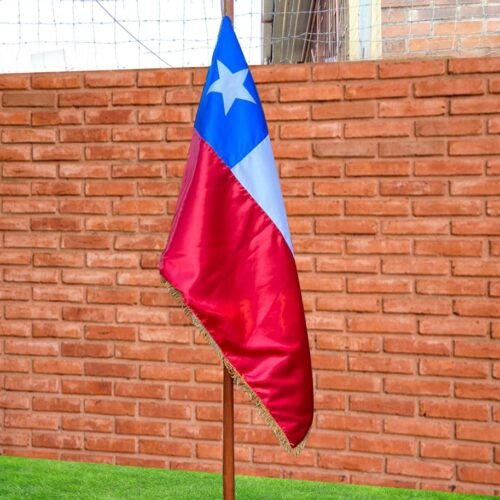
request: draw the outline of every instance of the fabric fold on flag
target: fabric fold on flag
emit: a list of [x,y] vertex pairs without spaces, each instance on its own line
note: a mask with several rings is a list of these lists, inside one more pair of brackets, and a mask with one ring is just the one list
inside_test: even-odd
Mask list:
[[310,354],[302,300],[289,230],[267,126],[255,85],[229,19],[224,17],[196,117],[188,158],[169,238],[160,263],[160,273],[172,292],[182,299],[187,313],[214,348],[236,382],[243,385],[286,450],[299,450],[303,445],[313,419],[313,387]]

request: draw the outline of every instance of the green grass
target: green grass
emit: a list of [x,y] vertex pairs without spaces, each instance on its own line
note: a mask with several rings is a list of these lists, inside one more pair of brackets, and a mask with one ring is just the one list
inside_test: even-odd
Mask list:
[[[6,457],[0,457],[0,499],[139,499],[180,499],[184,500],[201,499],[206,500],[222,498],[221,475],[214,474],[129,467]],[[363,486],[239,476],[236,479],[236,500],[250,499],[281,500],[291,499],[296,500],[308,499],[377,500],[412,499],[435,500],[493,499],[489,496],[469,495]]]

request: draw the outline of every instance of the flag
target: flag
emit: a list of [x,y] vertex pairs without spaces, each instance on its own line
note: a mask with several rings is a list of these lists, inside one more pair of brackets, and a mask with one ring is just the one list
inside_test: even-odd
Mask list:
[[193,321],[213,346],[237,383],[243,385],[284,447],[289,450],[303,443],[313,419],[313,396],[311,362],[303,307],[289,230],[266,122],[256,88],[229,18],[223,17],[216,45],[197,113],[185,171],[169,238],[160,263],[160,272],[167,284],[181,297]]

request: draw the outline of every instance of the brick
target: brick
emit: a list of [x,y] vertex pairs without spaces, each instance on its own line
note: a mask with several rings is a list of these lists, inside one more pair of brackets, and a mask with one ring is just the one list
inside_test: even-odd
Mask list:
[[377,417],[355,416],[336,416],[325,414],[317,416],[317,428],[320,429],[365,432],[371,432],[375,433],[380,431],[380,419]]
[[72,343],[74,342],[63,342],[61,345],[61,355],[68,357],[74,357],[83,358],[87,357],[96,358],[107,358],[113,356],[113,347],[108,344]]
[[481,261],[477,262],[471,261],[472,262],[464,261],[454,261],[452,264],[452,274],[456,276],[478,276],[493,277],[500,276],[500,263],[492,261]]
[[406,440],[401,439],[385,438],[382,439],[377,437],[376,439],[370,436],[353,436],[350,440],[350,449],[353,451],[369,453],[378,453],[386,455],[414,455],[416,450],[416,443]]
[[483,166],[481,161],[475,160],[460,160],[419,160],[415,162],[415,175],[420,176],[439,176],[462,175],[480,175],[483,171]]
[[442,60],[413,60],[411,61],[398,61],[394,62],[390,61],[383,61],[378,64],[380,78],[394,78],[417,77],[433,76],[446,74],[446,61]]
[[455,396],[458,398],[472,399],[489,400],[500,401],[500,388],[498,384],[488,383],[478,383],[456,382],[455,385]]
[[72,306],[63,307],[62,317],[66,321],[73,321],[96,322],[112,322],[114,315],[114,311],[110,309],[92,307]]
[[500,234],[500,221],[492,220],[477,220],[471,221],[465,220],[463,221],[453,221],[452,223],[451,230],[452,234],[465,235],[469,236],[472,235],[476,235],[495,236]]
[[136,383],[131,383],[129,382],[125,383],[117,382],[115,385],[115,396],[136,398],[159,399],[165,399],[165,386],[162,384]]
[[105,362],[84,362],[84,371],[85,375],[103,377],[137,378],[137,366],[132,364]]
[[376,77],[376,64],[372,62],[349,62],[345,63],[325,64],[317,64],[313,66],[312,71],[313,80],[338,80],[361,79],[372,79]]
[[18,394],[4,394],[0,396],[0,409],[15,409],[28,410],[30,405],[29,398],[25,396]]
[[93,235],[63,235],[61,239],[61,247],[65,249],[110,249],[111,245],[111,238],[107,236]]
[[415,96],[420,97],[451,96],[464,95],[479,95],[484,93],[484,85],[482,79],[473,78],[459,78],[455,79],[427,79],[424,81],[415,82],[414,87]]
[[345,138],[353,138],[394,137],[407,137],[411,135],[414,126],[410,122],[390,121],[376,121],[370,122],[364,121],[358,122],[353,122],[345,123]]
[[32,446],[37,447],[45,448],[68,449],[82,449],[82,437],[77,435],[61,435],[45,433],[40,434],[33,434],[32,439]]
[[39,161],[52,161],[57,160],[61,161],[80,160],[82,157],[82,151],[79,146],[57,145],[55,146],[33,146],[33,159]]
[[415,402],[397,398],[390,398],[386,396],[372,396],[363,395],[361,396],[350,396],[350,405],[349,407],[351,411],[360,412],[377,413],[407,416],[413,416],[415,413]]
[[459,58],[461,59],[450,59],[448,62],[449,72],[453,74],[483,73],[498,72],[500,65],[500,58],[473,58],[465,59]]
[[69,375],[82,375],[82,364],[80,361],[58,360],[46,360],[34,359],[33,362],[33,372],[36,373],[52,374]]
[[437,201],[423,200],[417,200],[412,203],[414,216],[430,216],[434,217],[439,216],[480,215],[482,211],[482,203],[478,200],[462,200],[458,201],[452,200],[441,200]]
[[51,130],[18,129],[14,129],[12,130],[3,130],[1,138],[3,143],[55,143],[55,131]]
[[398,417],[387,417],[384,422],[384,432],[388,434],[401,434],[407,436],[419,436],[439,438],[450,438],[452,431],[452,425],[446,422],[432,421],[428,421],[420,419],[410,419]]
[[419,314],[438,315],[447,315],[451,313],[451,304],[450,300],[432,298],[434,299],[420,298],[409,299],[403,298],[386,298],[383,302],[383,311],[387,313]]
[[391,394],[395,394],[411,396],[450,396],[451,390],[451,382],[436,380],[409,380],[401,378],[384,378],[384,392]]
[[142,417],[148,417],[170,419],[189,419],[191,415],[191,408],[185,405],[177,405],[170,402],[166,403],[150,402],[140,402],[139,407],[139,415]]
[[5,340],[4,349],[5,354],[25,355],[32,356],[57,356],[59,353],[59,347],[57,343],[51,342],[36,341],[16,340]]
[[34,396],[32,402],[32,410],[37,411],[71,413],[80,413],[81,409],[81,401],[77,398],[38,396]]
[[[317,221],[316,220],[315,229],[316,234],[376,234],[378,225],[376,221],[367,220],[339,219],[321,219]],[[339,251],[333,253],[340,253],[340,249]],[[299,250],[298,246],[296,250]]]
[[422,140],[416,141],[408,140],[410,141],[386,142],[379,144],[379,155],[383,157],[410,156],[442,156],[445,152],[445,142],[438,140],[430,140],[426,141]]
[[189,443],[185,443],[162,441],[139,439],[139,449],[140,453],[169,456],[181,456],[190,457],[192,452],[191,451],[192,445]]
[[53,111],[33,111],[31,115],[31,125],[34,126],[59,125],[77,125],[81,124],[83,119],[81,111],[74,109],[65,109],[67,110]]
[[500,105],[496,97],[492,96],[493,97],[483,97],[459,98],[451,100],[450,109],[450,115],[469,115],[498,113],[500,110]]
[[441,99],[429,99],[424,101],[415,100],[399,101],[384,101],[380,102],[378,107],[379,111],[379,116],[383,118],[432,116],[440,116],[446,114],[447,104],[445,100]]
[[166,90],[166,104],[195,104],[199,103],[201,96],[201,89],[193,88],[189,89],[182,89]]
[[448,342],[440,340],[429,340],[406,338],[388,338],[384,340],[384,351],[391,353],[412,354],[445,355],[450,355],[452,351],[450,344]]
[[453,444],[449,443],[445,445],[443,443],[425,442],[420,443],[420,455],[425,458],[432,458],[463,461],[480,462],[488,462],[490,455],[489,449],[485,446],[462,444]]
[[496,118],[491,118],[493,119],[488,120],[488,133],[491,134],[496,134],[500,133],[500,119]]
[[147,87],[149,86],[154,87],[183,86],[191,84],[191,72],[183,69],[178,70],[176,69],[169,69],[168,71],[162,70],[142,70],[138,72],[137,79],[138,87]]
[[454,308],[454,313],[460,316],[489,317],[500,317],[500,300],[488,299],[490,300],[479,300],[459,299],[455,301]]
[[139,160],[164,160],[185,159],[187,156],[188,146],[184,144],[167,144],[163,145],[139,146]]
[[319,452],[318,460],[319,466],[331,469],[350,470],[356,471],[381,472],[383,469],[384,460],[380,457],[372,457],[356,455],[341,455],[324,452]]
[[0,81],[0,90],[16,90],[27,89],[29,86],[29,75],[6,74],[2,74]]
[[158,90],[146,90],[143,89],[139,90],[118,90],[112,92],[112,103],[114,106],[127,105],[131,105],[140,106],[147,105],[162,104],[163,100],[163,93]]
[[102,325],[86,325],[85,330],[85,338],[89,340],[110,340],[133,341],[136,339],[136,328],[131,326],[111,325],[104,326]]
[[21,305],[11,305],[7,304],[5,307],[5,319],[60,319],[60,307],[52,305],[33,305],[29,306]]
[[62,275],[62,282],[68,284],[81,284],[104,285],[111,285],[113,282],[113,275],[106,271],[97,271],[89,270],[82,274],[81,272],[73,270],[63,270]]
[[30,125],[30,113],[27,111],[0,111],[0,125]]
[[460,466],[457,475],[460,480],[475,483],[480,483],[498,485],[500,484],[500,475],[498,470],[492,469],[488,467]]
[[493,359],[500,359],[500,345],[478,341],[466,340],[457,340],[455,343],[455,356]]
[[168,106],[160,109],[146,109],[138,111],[138,123],[169,123],[167,124],[176,123],[189,123],[191,120],[191,112],[189,108],[190,107]]
[[476,319],[441,319],[423,319],[419,321],[419,333],[423,335],[437,335],[470,336],[485,336],[487,333],[487,324],[485,321]]
[[483,180],[479,181],[451,181],[450,192],[452,195],[463,196],[491,196],[500,195],[500,181],[490,180]]
[[408,459],[395,458],[389,457],[387,460],[387,472],[391,474],[395,474],[407,476],[430,478],[451,479],[453,472],[453,466],[451,465],[438,463],[424,462]]
[[111,382],[103,381],[98,381],[74,380],[64,379],[62,382],[62,394],[74,394],[97,395],[112,395],[112,387]]
[[433,295],[484,295],[484,284],[480,282],[476,282],[468,280],[453,279],[451,280],[418,280],[416,284],[416,290],[418,294]]
[[363,312],[377,312],[380,308],[380,302],[377,298],[357,296],[353,297],[320,296],[316,300],[316,306],[318,311],[340,311]]
[[74,73],[59,74],[57,73],[54,74],[47,73],[43,74],[33,74],[31,77],[31,87],[34,89],[67,89],[80,88],[82,85],[82,79],[81,75]]
[[6,412],[4,416],[4,424],[5,428],[19,428],[36,429],[57,430],[59,427],[59,417],[52,415],[38,415],[18,413],[13,412],[9,413]]
[[342,99],[342,87],[339,85],[308,85],[306,86],[283,86],[280,90],[280,102],[317,101],[329,101]]
[[[312,120],[333,120],[363,118],[374,118],[376,112],[374,103],[366,102],[338,102],[340,103],[312,104]],[[308,114],[304,113],[304,116],[295,119],[308,119]],[[266,112],[266,117],[268,117]]]
[[322,163],[318,161],[310,162],[304,162],[294,161],[292,162],[281,162],[281,167],[280,172],[282,178],[292,178],[315,177],[339,177],[342,164],[339,162],[332,162]]
[[410,242],[406,240],[374,239],[355,239],[347,242],[347,254],[354,254],[410,254]]
[[307,81],[309,78],[309,68],[306,66],[272,65],[274,66],[259,66],[252,69],[252,72],[255,83],[266,83],[270,82],[273,83],[286,82]]
[[402,317],[362,316],[349,318],[347,321],[347,330],[351,332],[376,333],[412,333],[415,327],[414,320],[411,318]]
[[24,376],[6,376],[4,380],[4,388],[7,390],[29,392],[38,392],[55,393],[60,391],[60,384],[59,380],[52,378],[31,377],[23,375]]
[[500,443],[500,427],[497,425],[475,423],[467,423],[457,422],[456,427],[456,438],[460,440],[475,441],[485,442],[490,444],[493,443]]
[[360,99],[379,99],[386,98],[407,97],[409,92],[409,86],[407,82],[398,82],[383,82],[356,84],[347,84],[345,88],[345,99],[349,100]]
[[115,71],[111,72],[108,71],[104,72],[89,72],[85,74],[85,86],[92,88],[121,87],[133,86],[136,80],[136,73],[132,71]]
[[114,129],[112,131],[112,140],[118,142],[124,141],[129,142],[136,142],[159,141],[163,140],[164,133],[162,129],[158,128],[151,128],[144,127],[140,128]]
[[117,453],[131,453],[135,452],[135,440],[131,438],[119,438],[97,437],[85,436],[85,450],[110,452]]
[[441,221],[429,220],[420,220],[416,221],[412,220],[388,220],[382,222],[382,233],[392,235],[444,235],[449,234],[449,222],[445,220]]
[[54,107],[56,103],[56,94],[52,92],[3,92],[2,103],[4,107],[9,107],[13,106],[20,107]]
[[486,138],[481,139],[449,141],[449,155],[491,155],[500,154],[500,146],[497,140]]
[[162,422],[152,422],[138,421],[118,418],[116,421],[116,433],[119,434],[140,435],[147,436],[166,436],[167,428],[167,424]]
[[29,150],[29,146],[0,146],[0,161],[31,161],[31,155]]
[[478,240],[441,240],[435,241],[431,240],[425,241],[424,240],[415,242],[415,255],[422,255],[427,256],[431,255],[438,256],[471,256],[480,257],[482,254],[482,242]]
[[93,106],[91,107],[106,106],[109,104],[109,94],[101,91],[85,91],[81,92],[68,92],[59,94],[58,103],[59,107],[82,107]]
[[409,211],[408,201],[404,200],[399,200],[347,200],[345,203],[345,214],[348,215],[381,216],[391,216],[408,215]]
[[110,134],[109,130],[102,128],[87,128],[83,129],[61,129],[59,133],[59,137],[61,142],[79,143],[80,142],[84,143],[89,142],[107,142],[110,138]]
[[486,365],[476,362],[469,361],[422,359],[419,364],[419,373],[422,375],[427,375],[442,376],[464,378],[487,378],[488,368]]
[[127,124],[135,122],[135,110],[108,109],[110,110],[91,110],[85,111],[85,123],[90,124]]
[[305,124],[284,124],[280,126],[280,139],[300,139],[309,138],[313,139],[318,138],[340,138],[342,129],[341,125],[337,123],[309,123]]
[[449,119],[445,120],[428,120],[416,123],[416,135],[424,137],[441,136],[460,136],[477,135],[481,134],[483,128],[481,120],[475,119],[468,119],[452,120]]
[[85,413],[126,416],[134,416],[136,406],[135,402],[131,402],[116,400],[103,400],[97,399],[95,400],[85,400],[84,405]]
[[484,421],[488,420],[489,413],[489,409],[486,404],[458,402],[442,401],[421,401],[419,404],[419,414],[425,417],[440,418],[460,420],[467,420]]
[[139,296],[137,291],[115,290],[111,290],[89,289],[87,292],[87,303],[108,304],[137,304]]
[[80,338],[81,334],[80,328],[78,325],[66,324],[58,324],[34,322],[33,325],[33,338]]
[[95,165],[87,164],[83,167],[77,164],[65,164],[59,166],[59,174],[61,178],[104,178],[108,177],[109,166],[104,165]]
[[379,294],[388,293],[408,293],[411,291],[410,282],[401,279],[381,278],[347,278],[347,291],[350,293],[375,293]]
[[85,149],[85,156],[87,160],[131,160],[136,159],[137,155],[136,146],[120,145],[116,146],[87,146]]
[[410,162],[406,161],[399,161],[385,160],[381,161],[377,160],[369,161],[349,161],[347,162],[345,171],[347,176],[359,177],[364,176],[376,177],[383,176],[408,176],[410,173]]

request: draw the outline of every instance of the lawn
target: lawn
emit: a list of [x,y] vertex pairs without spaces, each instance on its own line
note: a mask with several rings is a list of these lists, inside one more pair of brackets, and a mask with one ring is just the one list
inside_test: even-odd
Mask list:
[[[129,467],[6,457],[0,457],[0,498],[5,499],[167,499],[201,499],[205,500],[222,498],[221,475],[214,474]],[[304,499],[379,500],[410,499],[437,500],[477,500],[494,498],[488,496],[470,495],[373,487],[304,481],[274,479],[242,476],[237,476],[236,481],[236,500],[251,499],[287,499],[300,500]]]

